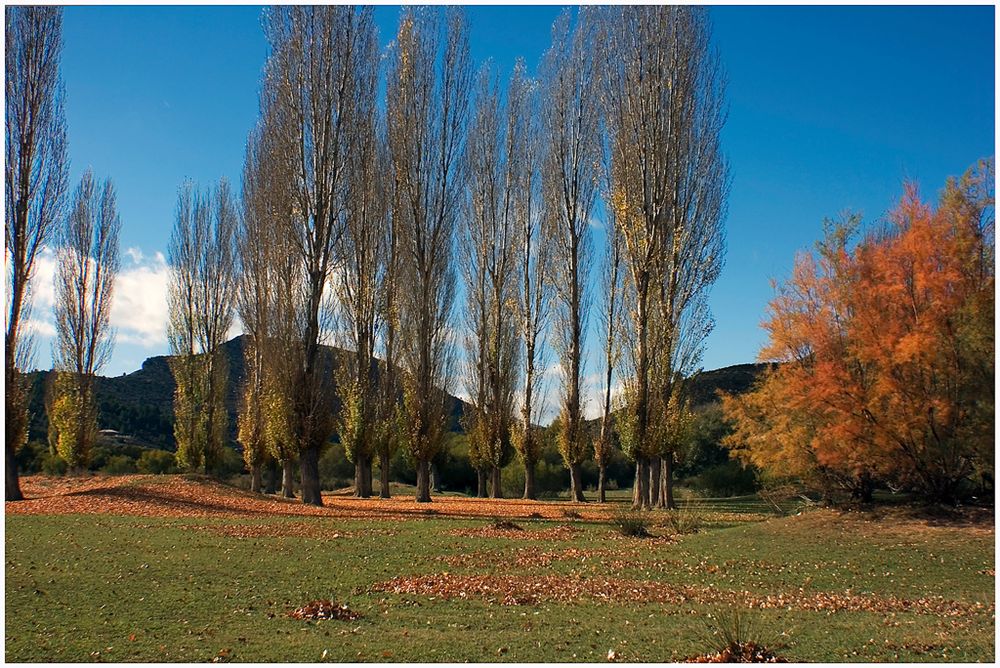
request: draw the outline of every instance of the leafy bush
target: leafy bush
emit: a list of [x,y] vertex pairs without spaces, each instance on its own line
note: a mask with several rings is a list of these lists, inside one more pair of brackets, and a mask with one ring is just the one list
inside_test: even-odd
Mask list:
[[45,458],[49,453],[49,448],[47,444],[36,440],[27,443],[17,451],[15,458],[17,463],[19,474],[25,474],[36,473],[42,470],[42,465]]
[[138,471],[142,473],[153,474],[162,474],[171,473],[176,471],[174,454],[166,451],[158,450],[146,450],[139,458],[136,464]]
[[68,463],[59,456],[47,452],[43,457],[41,463],[41,471],[47,475],[54,476],[61,476],[65,475],[68,469]]
[[232,447],[224,446],[220,455],[215,464],[213,473],[221,479],[225,479],[243,473],[245,469],[245,464],[242,455]]
[[689,480],[692,486],[713,496],[739,496],[754,493],[758,488],[756,473],[752,467],[745,467],[734,461],[727,462],[708,467],[699,475]]
[[125,455],[115,455],[108,458],[102,470],[105,474],[118,475],[132,474],[137,472],[136,460]]
[[509,498],[518,498],[522,497],[524,492],[525,476],[524,465],[520,459],[516,459],[501,470],[501,487],[504,497]]
[[650,519],[646,513],[628,508],[622,508],[615,512],[611,521],[612,526],[623,536],[632,537],[648,537],[651,535],[649,531]]
[[[348,460],[343,446],[337,442],[327,447],[322,454],[319,461],[319,472],[321,488],[329,490],[343,488],[354,484],[355,465]],[[375,480],[373,471],[373,484]]]

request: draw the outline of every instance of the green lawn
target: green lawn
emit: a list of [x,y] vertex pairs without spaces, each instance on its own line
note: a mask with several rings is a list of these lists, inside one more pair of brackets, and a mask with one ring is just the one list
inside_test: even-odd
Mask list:
[[[371,585],[404,575],[499,575],[516,579],[550,575],[603,576],[758,595],[851,595],[873,600],[939,597],[962,608],[952,616],[915,612],[776,609],[745,611],[759,641],[794,661],[991,661],[994,657],[994,536],[990,529],[890,525],[837,517],[825,510],[759,522],[711,524],[674,542],[618,538],[607,525],[566,520],[577,531],[548,541],[455,535],[454,529],[485,527],[489,521],[440,518],[354,521],[303,517],[245,520],[163,519],[138,517],[7,515],[6,520],[6,661],[207,661],[219,656],[233,661],[606,661],[610,649],[622,660],[652,662],[679,660],[711,650],[712,616],[729,615],[725,604],[701,601],[673,603],[575,601],[506,606],[471,597],[465,600],[375,591]],[[291,609],[320,597],[347,603],[363,617],[357,621],[302,622],[286,616]],[[524,529],[550,528],[561,523],[524,521]]]

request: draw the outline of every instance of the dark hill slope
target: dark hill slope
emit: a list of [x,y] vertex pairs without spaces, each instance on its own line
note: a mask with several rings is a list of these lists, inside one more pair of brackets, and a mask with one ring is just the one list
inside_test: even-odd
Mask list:
[[[146,359],[139,370],[118,377],[99,377],[97,382],[98,422],[99,429],[112,429],[133,437],[139,442],[167,449],[175,448],[173,433],[173,399],[175,385],[169,364],[169,356],[156,356]],[[239,336],[225,343],[224,348],[228,358],[229,380],[226,402],[230,420],[230,436],[235,439],[237,415],[241,388],[245,378],[244,351],[247,337]],[[44,441],[47,437],[47,421],[44,408],[44,397],[46,381],[50,371],[31,373],[33,385],[31,407],[32,417],[31,438]],[[323,354],[326,358],[326,367],[332,371],[350,354],[342,349],[323,346]],[[452,430],[461,430],[460,419],[464,412],[463,401],[451,396]]]
[[735,365],[714,370],[700,372],[691,377],[689,387],[692,405],[696,407],[718,401],[718,395],[720,391],[731,394],[741,394],[750,390],[756,380],[770,365],[766,363],[752,363]]

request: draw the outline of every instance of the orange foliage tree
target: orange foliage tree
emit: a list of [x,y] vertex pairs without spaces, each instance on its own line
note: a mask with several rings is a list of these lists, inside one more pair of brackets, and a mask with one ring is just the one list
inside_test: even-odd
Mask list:
[[853,216],[827,225],[816,253],[798,256],[791,279],[778,288],[764,325],[771,337],[760,359],[779,362],[747,396],[723,398],[725,408],[736,429],[726,442],[738,456],[763,468],[800,475],[819,474],[848,484],[857,496],[869,498],[875,480],[922,493],[929,500],[952,501],[963,482],[974,475],[992,481],[994,461],[994,304],[995,292],[993,162],[984,160],[959,180],[949,180],[935,208],[922,201],[912,184],[884,223],[851,245],[860,220]]

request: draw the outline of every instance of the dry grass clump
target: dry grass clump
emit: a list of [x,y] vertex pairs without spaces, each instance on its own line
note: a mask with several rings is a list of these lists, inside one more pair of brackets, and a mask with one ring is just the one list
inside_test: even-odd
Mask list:
[[646,538],[652,535],[649,531],[650,520],[647,514],[640,511],[627,508],[622,508],[615,512],[611,520],[611,524],[621,535],[629,537]]

